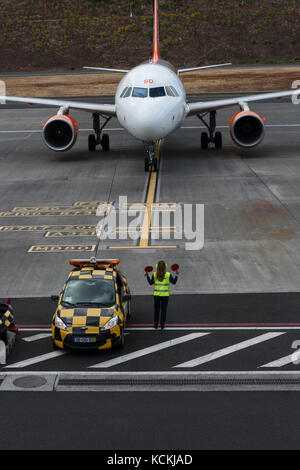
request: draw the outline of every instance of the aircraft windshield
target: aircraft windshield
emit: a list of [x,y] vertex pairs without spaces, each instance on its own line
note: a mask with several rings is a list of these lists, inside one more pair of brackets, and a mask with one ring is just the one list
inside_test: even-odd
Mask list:
[[123,96],[123,98],[126,98],[130,96],[131,94],[132,88],[130,87],[128,88],[127,89],[127,90]]
[[133,90],[132,97],[145,98],[148,96],[148,89],[146,88],[141,88],[135,87]]
[[120,96],[120,98],[124,97],[124,96],[128,89],[128,87],[126,87],[122,92]]
[[179,96],[177,90],[172,86],[166,86],[166,91],[168,96],[177,97]]
[[155,88],[150,88],[150,97],[153,98],[166,96],[166,93],[164,87],[157,87]]

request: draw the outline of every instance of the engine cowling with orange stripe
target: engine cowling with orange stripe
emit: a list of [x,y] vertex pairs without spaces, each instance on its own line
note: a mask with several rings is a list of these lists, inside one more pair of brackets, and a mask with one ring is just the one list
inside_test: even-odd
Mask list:
[[233,141],[238,145],[242,147],[248,148],[253,147],[259,144],[262,140],[264,136],[265,132],[264,123],[265,119],[255,112],[250,110],[246,110],[237,112],[230,120],[230,135]]
[[78,131],[78,123],[71,116],[64,114],[59,114],[49,118],[43,125],[43,129],[42,134],[43,140],[47,147],[55,151],[65,151],[70,149],[75,143],[77,139]]

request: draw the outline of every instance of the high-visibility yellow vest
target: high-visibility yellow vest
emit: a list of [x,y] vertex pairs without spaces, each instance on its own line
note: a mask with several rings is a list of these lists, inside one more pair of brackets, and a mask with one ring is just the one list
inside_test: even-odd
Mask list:
[[166,272],[164,279],[161,281],[158,280],[156,272],[153,274],[154,280],[153,294],[156,296],[165,296],[163,297],[169,296],[170,288],[170,273]]

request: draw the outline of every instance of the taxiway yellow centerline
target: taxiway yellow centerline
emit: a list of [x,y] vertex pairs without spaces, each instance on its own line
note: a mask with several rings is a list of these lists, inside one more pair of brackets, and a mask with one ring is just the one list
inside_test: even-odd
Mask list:
[[[148,190],[147,197],[145,205],[145,214],[142,227],[141,228],[141,235],[140,240],[139,247],[144,248],[149,246],[149,238],[151,221],[152,211],[152,205],[154,202],[155,193],[157,181],[157,175],[158,175],[157,171],[152,171],[150,177],[149,185]],[[159,141],[155,148],[155,156],[159,161],[160,149],[161,141]]]

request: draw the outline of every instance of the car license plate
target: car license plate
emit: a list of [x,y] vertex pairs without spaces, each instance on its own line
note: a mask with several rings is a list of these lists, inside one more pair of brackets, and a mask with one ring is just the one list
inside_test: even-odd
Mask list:
[[73,337],[73,342],[76,343],[92,343],[96,342],[96,338],[94,337]]

